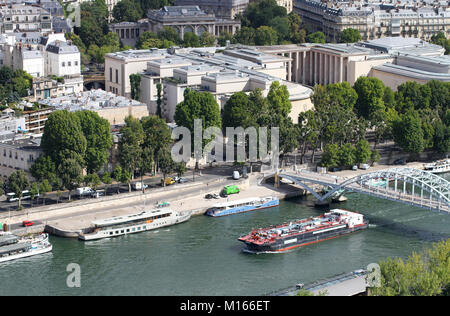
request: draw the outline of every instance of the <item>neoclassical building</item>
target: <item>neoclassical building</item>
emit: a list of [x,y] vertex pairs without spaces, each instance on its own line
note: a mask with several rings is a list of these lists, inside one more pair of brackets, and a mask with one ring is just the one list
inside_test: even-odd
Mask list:
[[243,13],[249,4],[249,0],[176,0],[175,3],[176,6],[199,6],[203,10],[209,13],[213,14],[218,18],[231,19],[235,18],[236,14]]
[[137,40],[142,33],[146,31],[151,31],[156,33],[166,27],[171,27],[175,29],[182,39],[184,39],[184,34],[188,32],[194,33],[199,36],[203,33],[206,32],[219,36],[223,33],[235,34],[240,28],[240,21],[236,20],[216,18],[215,13],[207,13],[198,6],[166,6],[158,10],[149,10],[147,19],[141,20],[137,22],[126,22],[110,24],[110,30],[117,33],[121,42],[125,45],[135,46]]

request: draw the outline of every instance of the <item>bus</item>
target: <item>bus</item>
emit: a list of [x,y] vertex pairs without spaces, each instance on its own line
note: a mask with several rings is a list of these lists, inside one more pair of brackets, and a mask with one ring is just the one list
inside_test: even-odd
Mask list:
[[[19,200],[19,196],[18,198],[15,193],[11,192],[12,193],[7,193],[6,196],[8,202],[12,202],[17,201]],[[30,191],[26,190],[24,191],[22,191],[22,200],[27,199],[31,199],[32,196]],[[38,197],[40,195],[38,194],[34,197]]]

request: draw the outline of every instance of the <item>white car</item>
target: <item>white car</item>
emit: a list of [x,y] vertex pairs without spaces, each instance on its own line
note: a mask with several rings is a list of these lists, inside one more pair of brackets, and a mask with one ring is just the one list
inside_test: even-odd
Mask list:
[[238,180],[240,177],[240,175],[238,171],[233,171],[233,178],[234,180]]
[[360,169],[365,170],[367,170],[371,167],[367,164],[361,164],[360,167]]

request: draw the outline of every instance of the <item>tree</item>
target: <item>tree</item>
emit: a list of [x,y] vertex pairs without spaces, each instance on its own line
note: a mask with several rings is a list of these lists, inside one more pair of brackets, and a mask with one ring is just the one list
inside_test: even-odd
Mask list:
[[362,164],[367,163],[367,162],[371,157],[372,151],[371,153],[370,145],[368,141],[364,139],[362,139],[356,144],[355,151],[355,162],[358,163]]
[[87,186],[89,186],[95,191],[97,188],[101,183],[99,176],[95,173],[90,173],[92,174],[87,174],[84,178],[84,182],[85,182]]
[[[39,187],[37,183],[35,182],[33,182],[30,189],[30,193],[32,201],[37,197],[38,199],[39,195]],[[33,202],[32,203],[33,205]]]
[[361,36],[360,32],[356,29],[351,28],[347,28],[342,31],[340,38],[341,43],[353,43],[361,41]]
[[418,253],[415,252],[405,260],[398,258],[388,258],[379,262],[380,270],[381,274],[380,279],[380,286],[372,287],[369,290],[370,295],[375,296],[429,296],[448,295],[450,287],[450,267],[448,263],[448,259],[450,251],[450,240],[446,240],[433,244],[431,248]]
[[422,124],[421,119],[417,112],[411,111],[403,115],[401,115],[399,119],[393,122],[393,131],[394,141],[404,150],[410,153],[421,153],[425,148],[424,133],[422,129]]
[[278,36],[278,40],[281,42],[283,40],[290,40],[290,21],[288,17],[286,16],[284,17],[279,16],[275,17],[270,21],[268,26],[269,26],[274,30],[275,30]]
[[18,199],[18,209],[21,209],[21,202],[23,194],[22,192],[27,189],[30,185],[29,179],[23,170],[19,170],[14,172],[9,176],[8,181],[8,189],[15,194],[15,195]]
[[198,36],[194,33],[190,32],[186,32],[185,34],[184,32],[183,45],[185,47],[199,47],[200,45],[200,40]]
[[336,144],[329,144],[325,146],[325,147],[320,164],[323,167],[331,168],[332,167],[336,167],[340,165],[339,152],[339,146]]
[[86,150],[87,142],[82,130],[79,118],[75,113],[69,112],[66,110],[59,110],[51,113],[46,122],[41,142],[41,147],[46,155],[48,155],[57,167],[61,164],[65,156],[72,154],[76,155],[81,164],[84,164],[83,160]]
[[254,29],[250,27],[242,26],[235,34],[233,38],[234,42],[246,45],[255,45],[255,38],[256,34],[255,33],[255,29]]
[[141,146],[144,140],[144,133],[143,128],[141,123],[138,119],[128,116],[125,120],[125,126],[121,128],[121,136],[119,140],[119,160],[121,165],[123,169],[127,171],[133,176],[134,171],[140,166],[142,157],[142,148]]
[[166,40],[176,44],[180,44],[182,41],[179,34],[178,33],[173,27],[165,26],[163,29],[158,32],[158,38],[162,40]]
[[105,184],[105,195],[107,195],[109,186],[112,184],[112,180],[111,176],[109,172],[105,172],[102,176],[101,178],[101,182]]
[[215,42],[216,40],[214,34],[208,33],[209,32],[204,32],[199,36],[200,46],[211,47],[211,46],[215,46]]
[[157,154],[158,164],[158,166],[160,170],[163,174],[163,179],[162,183],[164,188],[166,183],[166,179],[167,175],[173,171],[175,166],[175,165],[171,157],[170,153],[167,149],[163,148],[163,149],[159,150]]
[[301,19],[298,14],[293,11],[288,14],[289,24],[289,34],[291,42],[296,43],[304,43],[306,40],[306,31],[300,27],[302,23]]
[[162,101],[162,87],[161,83],[157,83],[156,88],[157,86],[157,108],[156,115],[161,118],[162,118],[162,107],[161,109]]
[[256,29],[255,36],[255,44],[258,45],[263,46],[270,45],[274,45],[278,43],[278,38],[277,31],[271,27],[269,26],[261,26]]
[[[143,156],[149,156],[143,160],[151,160],[147,162],[152,164],[157,161],[157,154],[161,149],[165,148],[167,149],[172,144],[171,131],[168,126],[164,120],[156,116],[149,116],[141,119],[142,126],[144,135],[144,140],[142,144],[142,147],[144,151]],[[151,170],[151,166],[149,170],[148,165],[144,168],[147,172]]]
[[140,98],[140,90],[141,76],[138,74],[132,74],[128,77],[130,78],[131,94],[131,98],[135,100],[139,100]]
[[109,152],[113,144],[112,138],[110,132],[110,123],[105,119],[100,117],[97,112],[89,111],[79,111],[74,114],[79,118],[81,129],[86,140],[86,149],[84,159],[88,173],[96,173],[107,163]]
[[275,0],[260,0],[262,1],[254,2],[250,3],[244,15],[243,26],[250,26],[256,29],[261,26],[265,26],[270,25],[270,21],[277,17],[286,17],[287,13],[286,8],[279,6]]
[[115,22],[135,22],[139,20],[142,16],[143,15],[142,11],[138,2],[131,0],[120,0],[114,7],[113,11],[113,15]]
[[72,190],[76,189],[82,181],[82,168],[79,162],[76,159],[70,158],[62,161],[58,168],[58,174],[60,178],[65,189],[69,190],[69,202],[71,199],[71,194]]
[[340,166],[349,167],[354,165],[356,161],[356,150],[354,146],[350,143],[345,144],[339,148],[338,153],[339,164]]
[[306,38],[306,41],[309,43],[316,43],[325,44],[325,34],[319,31],[309,34]]
[[51,160],[50,156],[44,155],[43,155],[36,159],[36,160],[30,168],[30,172],[34,179],[38,181],[43,181],[41,180],[47,179],[50,183],[54,183],[56,179],[56,167],[55,163]]
[[46,179],[44,179],[39,185],[40,196],[41,194],[43,198],[43,203],[45,206],[45,198],[47,193],[50,192],[51,192],[52,188],[48,180]]

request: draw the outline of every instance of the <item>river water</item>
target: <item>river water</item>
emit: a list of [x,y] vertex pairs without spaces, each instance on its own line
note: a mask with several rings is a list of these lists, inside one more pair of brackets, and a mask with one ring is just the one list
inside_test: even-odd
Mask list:
[[[337,274],[362,268],[388,256],[397,256],[405,258],[414,251],[419,251],[435,241],[450,237],[450,216],[415,207],[358,194],[347,194],[348,201],[335,206],[360,212],[371,222],[370,228],[357,233],[295,249],[287,253],[255,255],[241,252],[243,244],[236,240],[240,235],[248,233],[251,229],[321,214],[324,210],[314,208],[313,200],[299,198],[281,202],[280,207],[219,218],[196,216],[186,223],[158,230],[110,239],[89,242],[52,237],[53,253],[0,264],[0,295],[246,295],[260,295],[301,282],[306,283]],[[81,271],[81,288],[68,288],[66,281],[70,273],[65,270],[70,263],[79,264]]]

